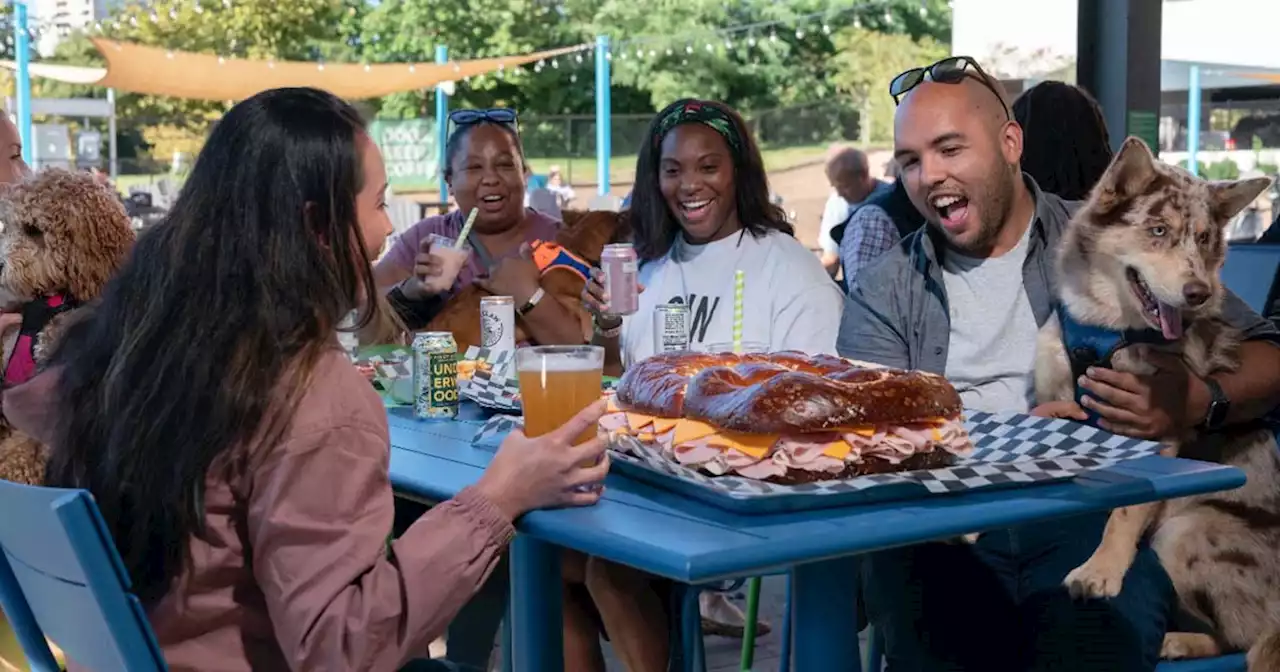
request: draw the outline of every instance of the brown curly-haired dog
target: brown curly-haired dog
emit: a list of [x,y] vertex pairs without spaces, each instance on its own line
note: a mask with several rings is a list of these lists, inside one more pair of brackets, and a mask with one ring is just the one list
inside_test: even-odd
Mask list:
[[[5,388],[27,381],[44,362],[63,325],[76,308],[98,297],[107,281],[122,264],[136,236],[122,204],[114,192],[89,174],[48,168],[0,193],[0,311],[22,313],[22,323],[4,336],[3,380]],[[37,485],[43,478],[45,450],[39,443],[12,428],[0,412],[0,478]]]

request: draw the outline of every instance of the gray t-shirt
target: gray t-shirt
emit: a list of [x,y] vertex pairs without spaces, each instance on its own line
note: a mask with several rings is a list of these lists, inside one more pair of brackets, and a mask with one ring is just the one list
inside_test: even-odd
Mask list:
[[1002,256],[989,258],[972,258],[950,249],[943,259],[943,276],[949,307],[951,324],[945,375],[956,388],[966,408],[989,412],[1027,412],[1031,407],[1034,391],[1032,380],[1038,329],[1023,280],[1023,265],[1027,258],[1030,226],[1015,247]]

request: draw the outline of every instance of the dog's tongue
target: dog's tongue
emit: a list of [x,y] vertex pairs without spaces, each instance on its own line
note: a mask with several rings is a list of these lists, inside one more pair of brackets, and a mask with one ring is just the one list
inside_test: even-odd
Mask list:
[[1174,307],[1162,302],[1157,302],[1160,324],[1163,335],[1167,340],[1177,340],[1181,338],[1183,334],[1183,323],[1180,309]]

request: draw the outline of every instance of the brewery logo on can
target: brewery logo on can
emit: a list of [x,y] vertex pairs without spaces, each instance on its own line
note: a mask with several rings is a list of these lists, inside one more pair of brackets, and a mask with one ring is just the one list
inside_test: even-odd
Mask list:
[[482,298],[480,302],[481,336],[481,346],[495,352],[515,350],[515,317],[513,296],[492,296]]
[[633,246],[625,243],[605,245],[601,255],[601,268],[604,278],[604,288],[610,299],[604,311],[610,314],[622,316],[635,314],[639,309],[638,274],[638,258]]
[[655,353],[688,350],[690,341],[691,313],[689,307],[684,304],[660,304],[655,307],[654,320],[654,347]]
[[453,418],[457,417],[459,401],[457,369],[457,351],[456,344],[450,332],[428,332],[415,335],[412,348],[414,355],[414,413],[418,418]]

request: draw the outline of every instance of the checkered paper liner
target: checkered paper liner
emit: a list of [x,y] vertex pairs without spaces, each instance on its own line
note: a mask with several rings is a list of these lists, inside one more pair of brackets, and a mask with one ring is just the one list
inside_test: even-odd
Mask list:
[[[783,485],[735,476],[712,477],[677,464],[650,449],[638,449],[638,442],[631,441],[630,452],[624,442],[616,442],[612,449],[614,469],[641,480],[685,494],[722,508],[747,513],[771,513],[989,489],[1021,486],[1064,480],[1123,461],[1158,454],[1159,443],[1123,437],[1067,420],[1034,417],[1022,414],[966,412],[965,425],[976,448],[972,454],[948,468],[862,476],[848,479],[793,485]],[[495,444],[508,432],[521,426],[520,417],[494,416],[478,432],[473,442]]]
[[[488,370],[477,369],[469,381],[460,381],[460,391],[463,397],[486,409],[507,413],[521,413],[521,407],[518,380],[514,374],[514,358],[510,351],[497,352],[494,356],[485,348],[470,347],[463,359],[479,361],[488,361],[491,365]],[[616,381],[609,380],[604,383],[603,389],[612,390],[616,385]]]

